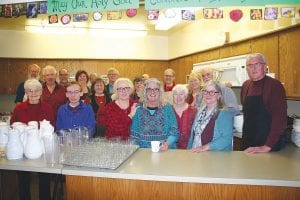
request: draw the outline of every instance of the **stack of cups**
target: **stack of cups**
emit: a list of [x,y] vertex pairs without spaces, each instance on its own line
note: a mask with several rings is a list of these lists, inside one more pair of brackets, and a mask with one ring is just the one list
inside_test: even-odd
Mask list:
[[48,135],[43,137],[44,146],[45,148],[45,158],[47,163],[52,165],[57,164],[60,162],[60,137],[54,134],[52,135]]

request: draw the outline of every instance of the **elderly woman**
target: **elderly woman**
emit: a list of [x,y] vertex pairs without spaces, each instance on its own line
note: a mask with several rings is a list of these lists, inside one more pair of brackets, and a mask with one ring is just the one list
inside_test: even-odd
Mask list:
[[204,100],[204,102],[202,106],[197,113],[192,127],[190,139],[188,145],[188,149],[192,149],[191,152],[201,152],[210,150],[213,151],[228,151],[232,150],[232,117],[230,113],[227,109],[223,109],[222,94],[220,86],[215,82],[208,82],[202,91]]
[[151,147],[151,141],[161,141],[162,143],[160,150],[164,151],[170,148],[177,148],[177,142],[179,135],[176,119],[172,106],[168,103],[164,105],[162,103],[162,97],[163,89],[160,81],[156,79],[152,78],[146,81],[143,91],[143,101],[137,109],[132,121],[131,130],[131,138],[135,140],[140,147],[147,148]]
[[188,104],[189,104],[194,107],[199,108],[201,104],[202,97],[201,88],[202,82],[202,78],[201,73],[197,72],[192,72],[189,77],[188,83],[188,87],[189,91],[187,99]]
[[[95,115],[95,119],[97,119],[98,111],[104,109],[106,104],[107,104],[112,101],[109,95],[106,91],[105,83],[103,79],[97,77],[91,87],[92,91],[92,95],[90,97],[92,107]],[[105,132],[105,128],[103,122],[103,120],[100,120],[100,123],[97,125],[96,130],[96,135],[94,136],[98,136],[103,137]],[[100,118],[103,119],[102,115]]]
[[99,126],[105,125],[105,137],[109,139],[119,138],[123,140],[129,139],[130,133],[130,127],[132,118],[135,114],[137,101],[130,99],[130,96],[133,91],[133,85],[131,81],[127,78],[120,78],[115,81],[113,88],[112,102],[108,103],[103,110],[99,110],[97,120]]
[[[39,121],[46,120],[50,121],[53,126],[54,124],[54,112],[51,106],[45,102],[39,100],[42,94],[42,85],[38,80],[34,79],[29,79],[24,83],[24,87],[27,97],[27,101],[16,105],[12,115],[10,123],[19,122],[27,123],[30,121]],[[30,194],[30,172],[23,172],[18,172],[19,186],[19,199],[30,199],[31,195]],[[39,199],[50,199],[51,196],[50,191],[50,174],[39,173]]]
[[93,136],[95,132],[95,125],[96,123],[91,105],[83,103],[80,99],[83,94],[81,86],[78,82],[72,82],[67,86],[66,91],[66,95],[68,99],[68,102],[61,106],[58,111],[57,116],[56,127],[58,131],[62,129],[70,129],[82,126],[87,128],[91,131],[89,136]]
[[89,97],[90,95],[90,88],[88,87],[89,77],[88,73],[84,70],[78,70],[76,73],[75,77],[76,83],[77,81],[80,85],[82,89],[83,95],[81,97],[81,101],[82,99],[85,103],[89,103],[90,101]]
[[186,86],[186,85],[181,84],[177,84],[172,90],[173,94],[173,102],[174,100],[173,109],[174,109],[178,127],[179,131],[179,136],[178,143],[177,145],[178,149],[186,149],[190,136],[191,129],[197,110],[196,108],[189,105],[186,101],[188,94],[188,90]]

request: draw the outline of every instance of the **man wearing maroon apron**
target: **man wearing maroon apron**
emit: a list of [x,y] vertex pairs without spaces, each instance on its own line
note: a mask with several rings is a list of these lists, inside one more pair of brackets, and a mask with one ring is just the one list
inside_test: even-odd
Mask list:
[[278,151],[284,147],[284,138],[283,134],[287,123],[287,107],[285,91],[282,85],[279,81],[268,76],[266,76],[267,68],[265,57],[261,54],[252,54],[247,57],[246,66],[247,64],[247,70],[250,80],[244,81],[241,91],[241,101],[243,106],[244,120],[242,142],[241,149],[248,153],[262,153],[272,151]]

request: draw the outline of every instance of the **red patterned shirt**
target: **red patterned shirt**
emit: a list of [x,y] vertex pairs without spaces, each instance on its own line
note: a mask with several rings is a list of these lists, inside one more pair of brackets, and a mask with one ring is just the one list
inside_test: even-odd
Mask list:
[[133,100],[129,100],[129,107],[126,109],[122,109],[117,105],[115,101],[108,103],[103,110],[99,109],[98,114],[98,125],[102,125],[103,121],[106,128],[105,131],[105,135],[108,139],[109,138],[121,137],[122,140],[128,140],[130,136],[130,132],[131,118],[128,116],[131,110],[132,105],[138,101]]

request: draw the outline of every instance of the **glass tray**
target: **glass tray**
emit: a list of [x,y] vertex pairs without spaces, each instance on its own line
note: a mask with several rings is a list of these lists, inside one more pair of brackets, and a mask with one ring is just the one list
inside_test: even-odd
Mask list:
[[103,142],[88,142],[78,146],[74,146],[65,150],[64,155],[64,159],[62,160],[62,164],[67,165],[83,167],[99,168],[104,169],[116,169],[132,155],[138,150],[139,146],[134,144],[125,143],[119,142],[109,142],[107,141]]

